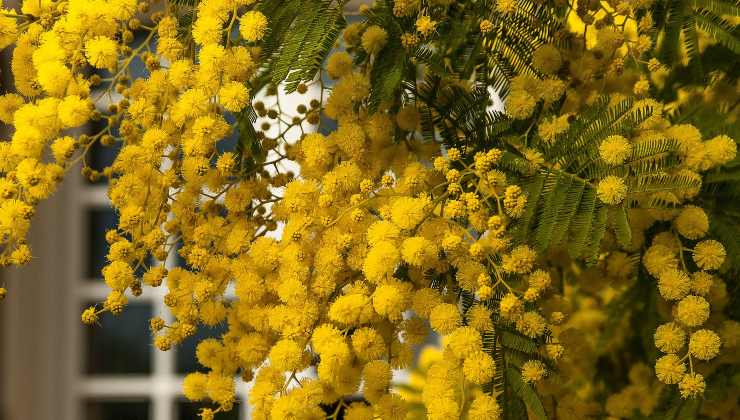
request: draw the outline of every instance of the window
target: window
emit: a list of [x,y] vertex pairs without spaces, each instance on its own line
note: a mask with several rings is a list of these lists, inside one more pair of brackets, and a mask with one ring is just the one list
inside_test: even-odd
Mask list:
[[[218,334],[222,329],[203,329],[180,345],[167,352],[158,351],[152,346],[148,320],[153,316],[166,317],[169,313],[163,302],[164,288],[146,288],[140,297],[129,296],[130,302],[122,314],[116,317],[108,313],[101,315],[100,325],[89,327],[77,322],[78,336],[71,353],[81,355],[73,380],[79,409],[79,420],[195,420],[201,404],[192,404],[183,399],[181,385],[184,375],[199,368],[195,360],[195,346],[201,339]],[[105,232],[116,225],[117,215],[109,205],[105,184],[93,184],[80,180],[77,215],[83,219],[80,225],[84,231],[79,236],[85,241],[78,247],[85,251],[77,265],[83,268],[73,286],[76,291],[76,302],[69,312],[78,315],[86,306],[103,301],[108,292],[107,286],[101,281],[100,272],[105,263],[108,246],[105,240]],[[247,420],[246,404],[235,406],[234,412],[220,416],[224,420]],[[95,155],[98,150],[106,154],[105,149],[92,150],[92,161],[99,161],[110,158]],[[176,253],[171,253],[166,265],[173,266],[178,263]],[[246,385],[238,395],[243,399],[246,395]]]

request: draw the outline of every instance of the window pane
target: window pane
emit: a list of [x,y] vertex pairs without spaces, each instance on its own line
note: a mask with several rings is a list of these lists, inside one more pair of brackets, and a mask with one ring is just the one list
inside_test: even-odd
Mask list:
[[100,208],[88,210],[88,216],[87,268],[86,275],[88,279],[98,279],[102,277],[101,272],[107,261],[106,257],[109,249],[109,245],[105,239],[105,232],[116,227],[118,220],[117,213],[111,208]]
[[151,372],[151,340],[149,330],[149,320],[152,315],[151,305],[141,304],[130,304],[118,317],[108,313],[101,314],[100,325],[86,328],[86,364],[85,373],[90,374],[147,374]]
[[226,332],[227,328],[226,324],[221,324],[214,327],[210,327],[203,325],[199,325],[196,334],[185,339],[180,345],[176,347],[176,371],[181,374],[199,371],[207,372],[208,370],[199,364],[196,359],[195,353],[197,344],[207,338],[219,337]]
[[147,400],[141,401],[128,401],[124,400],[114,401],[106,401],[88,400],[85,405],[84,411],[86,420],[149,420],[150,403]]
[[[177,420],[199,420],[202,418],[198,414],[202,408],[208,407],[203,404],[183,401],[179,401],[177,404]],[[215,420],[238,420],[240,416],[239,415],[240,406],[236,403],[230,412],[220,412],[215,415]]]

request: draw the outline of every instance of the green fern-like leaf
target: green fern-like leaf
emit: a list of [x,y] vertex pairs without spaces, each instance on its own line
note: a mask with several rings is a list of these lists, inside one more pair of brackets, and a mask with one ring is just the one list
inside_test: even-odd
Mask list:
[[544,407],[537,394],[532,388],[531,386],[524,382],[520,372],[512,367],[506,367],[506,379],[514,394],[524,402],[529,413],[533,414],[535,419],[546,420],[547,416]]

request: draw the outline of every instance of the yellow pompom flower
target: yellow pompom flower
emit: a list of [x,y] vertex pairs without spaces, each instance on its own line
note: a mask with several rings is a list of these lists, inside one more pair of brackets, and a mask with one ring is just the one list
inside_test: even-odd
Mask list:
[[705,236],[709,228],[709,220],[704,210],[696,206],[686,206],[679,214],[674,221],[674,225],[680,234],[688,239],[695,240]]
[[401,320],[403,311],[407,308],[410,298],[408,291],[399,281],[394,283],[384,284],[376,288],[373,294],[372,299],[373,307],[378,314],[386,317],[390,320],[396,322]]
[[423,36],[427,36],[434,32],[437,23],[430,18],[430,17],[426,15],[422,15],[417,19],[415,24],[417,32],[419,32]]
[[392,242],[386,241],[381,241],[371,248],[367,255],[363,264],[363,272],[369,281],[376,283],[383,283],[393,275],[396,267],[401,260],[399,252],[397,248]]
[[391,206],[391,221],[397,225],[400,229],[412,229],[422,221],[425,215],[425,210],[427,203],[425,200],[411,197],[403,197],[394,201]]
[[491,21],[487,19],[485,19],[480,22],[479,27],[481,33],[485,34],[490,33],[493,29],[493,25]]
[[533,311],[527,311],[516,321],[516,329],[523,334],[531,338],[535,338],[543,334],[546,326],[546,321],[541,315]]
[[676,269],[666,269],[659,276],[658,285],[659,291],[662,297],[667,300],[677,300],[681,299],[688,294],[690,287],[690,280],[688,275],[683,271]]
[[[99,318],[95,307],[92,306],[85,309],[81,315],[81,319],[84,324],[88,325],[92,325],[98,322]],[[5,289],[3,288],[0,292],[0,301],[4,298]]]
[[87,122],[92,114],[92,105],[89,100],[81,98],[80,96],[75,95],[71,95],[64,98],[59,104],[57,109],[59,120],[62,124],[64,128],[71,128],[81,126]]
[[389,385],[392,377],[391,367],[385,360],[375,360],[366,364],[362,371],[362,376],[364,380],[364,397],[373,402],[379,400]]
[[184,379],[183,384],[183,392],[186,398],[191,401],[201,401],[207,397],[207,391],[208,375],[198,372],[193,373],[189,373]]
[[475,384],[481,385],[487,383],[492,379],[495,372],[495,364],[493,358],[488,354],[481,350],[472,353],[466,358],[463,364],[463,374],[467,380]]
[[693,258],[698,267],[705,270],[717,270],[723,263],[726,256],[726,252],[724,246],[719,242],[715,240],[705,240],[696,244],[693,250]]
[[505,14],[512,13],[516,11],[518,7],[516,0],[497,0],[496,5],[496,9],[500,12]]
[[711,288],[714,283],[714,277],[710,274],[703,271],[692,273],[692,277],[690,289],[692,294],[704,296],[708,294]]
[[264,36],[268,25],[268,21],[265,15],[258,11],[248,11],[239,19],[239,30],[242,37],[249,42],[255,42],[261,40]]
[[348,420],[373,420],[373,411],[372,407],[365,404],[361,402],[355,402],[350,404],[344,413],[344,418]]
[[433,308],[442,303],[442,298],[437,290],[429,288],[422,288],[415,292],[412,298],[412,309],[419,317],[428,318]]
[[455,356],[459,359],[464,359],[475,352],[482,349],[482,345],[481,336],[479,332],[473,328],[468,326],[464,326],[456,329],[446,337],[446,341],[447,345]]
[[684,377],[686,370],[685,364],[674,354],[668,354],[668,355],[661,357],[656,361],[655,370],[657,378],[662,382],[666,384],[676,384]]
[[89,40],[85,44],[85,54],[88,61],[94,67],[101,69],[112,69],[116,67],[118,56],[118,44],[113,40],[105,36],[98,36]]
[[50,95],[58,97],[64,96],[73,78],[72,71],[61,62],[51,61],[39,65],[37,69],[37,80],[39,85]]
[[507,97],[505,103],[505,110],[508,115],[515,119],[523,120],[531,116],[537,103],[537,99],[524,90],[513,90]]
[[621,203],[627,195],[627,187],[623,179],[616,176],[612,176],[610,175],[599,181],[596,192],[599,199],[605,204],[614,205]]
[[412,266],[423,267],[431,263],[433,263],[437,256],[437,249],[434,243],[423,237],[415,236],[404,240],[402,244],[401,253],[403,260]]
[[667,246],[660,244],[654,244],[647,249],[643,256],[643,264],[649,273],[655,277],[657,277],[664,271],[670,269],[676,269],[678,266],[678,260],[673,250]]
[[234,377],[217,374],[211,371],[208,376],[207,390],[209,398],[216,403],[228,407],[232,407],[235,399]]
[[57,139],[52,143],[51,148],[53,156],[57,163],[61,164],[71,157],[75,151],[76,145],[76,140],[69,136],[65,136]]
[[546,376],[547,372],[545,365],[541,361],[537,360],[527,360],[522,366],[522,379],[527,383],[534,383],[540,380]]
[[676,319],[684,325],[691,327],[695,327],[703,324],[709,318],[710,307],[708,302],[704,298],[699,296],[689,295],[679,301],[676,307]]
[[495,397],[494,397],[482,393],[475,397],[470,406],[468,413],[468,420],[497,420],[501,418],[502,411]]
[[360,360],[373,360],[381,358],[386,352],[386,345],[382,336],[374,328],[360,328],[353,333],[351,337],[352,348]]
[[283,371],[296,371],[301,369],[303,365],[303,359],[304,353],[302,348],[293,340],[285,339],[277,342],[272,348],[269,353],[270,364],[277,369]]
[[689,351],[691,355],[701,360],[708,360],[712,359],[718,355],[721,343],[720,338],[715,332],[707,329],[701,329],[692,333],[689,342]]
[[557,47],[551,44],[542,44],[534,52],[532,56],[532,65],[538,70],[546,74],[551,74],[557,72],[562,65],[562,60],[561,55]]
[[632,146],[625,137],[617,135],[607,137],[600,145],[599,150],[601,158],[607,163],[611,165],[618,165],[623,164],[632,152]]
[[715,165],[721,165],[729,162],[735,159],[737,152],[737,144],[733,139],[726,135],[720,135],[708,140],[704,143],[708,159]]
[[245,107],[249,100],[249,90],[243,83],[237,82],[230,82],[223,85],[219,90],[219,102],[227,111],[234,112],[240,112]]
[[330,77],[334,79],[337,79],[351,72],[352,70],[352,58],[347,52],[341,51],[333,54],[328,58],[327,63],[327,71]]
[[678,386],[682,398],[690,398],[697,397],[703,394],[706,386],[704,378],[701,374],[697,373],[689,373],[684,375]]
[[493,322],[491,319],[491,313],[485,306],[481,305],[475,305],[466,313],[467,321],[468,325],[472,327],[481,332],[488,331],[493,329]]
[[676,353],[684,346],[686,338],[686,333],[679,325],[673,322],[669,322],[658,326],[654,335],[655,346],[661,351],[667,353]]
[[506,319],[510,319],[517,315],[521,312],[523,308],[523,304],[519,298],[513,293],[509,293],[500,300],[499,306],[499,310],[502,317]]
[[519,245],[512,250],[510,254],[504,255],[502,262],[502,267],[506,272],[524,274],[529,273],[532,269],[537,256],[535,251],[530,247],[526,245]]
[[371,25],[363,32],[361,39],[361,44],[364,50],[369,54],[376,54],[382,50],[387,43],[388,35],[384,29],[376,25]]
[[448,334],[450,333],[461,324],[461,318],[457,306],[447,303],[437,304],[431,311],[429,318],[432,329],[441,334]]

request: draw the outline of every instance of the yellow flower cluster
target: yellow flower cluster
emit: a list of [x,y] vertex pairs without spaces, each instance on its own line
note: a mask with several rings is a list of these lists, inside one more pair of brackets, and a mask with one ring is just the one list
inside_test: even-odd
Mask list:
[[[725,258],[725,251],[723,246],[715,240],[704,240],[697,243],[692,250],[684,247],[683,238],[690,240],[701,239],[707,232],[706,215],[697,207],[686,207],[676,217],[674,221],[675,231],[657,235],[643,258],[644,267],[658,279],[658,287],[660,294],[664,299],[676,302],[673,312],[674,320],[657,327],[654,336],[656,348],[667,354],[657,359],[655,367],[656,375],[661,382],[668,384],[678,384],[681,395],[685,398],[701,395],[705,389],[704,377],[696,371],[698,361],[714,359],[719,353],[721,341],[720,336],[710,329],[701,328],[710,317],[710,303],[716,295],[717,288],[723,288],[722,280],[705,270],[715,270],[721,266]],[[687,256],[691,252],[696,267],[703,271],[688,273]],[[686,349],[686,340],[688,336],[688,348],[682,358],[677,355]],[[685,362],[688,358],[688,370]]]
[[[666,86],[666,65],[652,57],[656,32],[647,1],[571,5],[566,19],[536,35],[533,45],[504,46],[536,12],[544,18],[552,5],[532,11],[529,2],[498,0],[478,20],[467,2],[402,0],[360,8],[367,21],[349,24],[341,35],[344,48],[321,60],[338,33],[316,34],[326,15],[298,29],[268,3],[251,0],[208,0],[159,8],[134,0],[25,1],[18,16],[10,10],[0,16],[0,49],[15,43],[11,65],[17,92],[0,96],[0,121],[13,127],[10,140],[0,142],[0,265],[23,264],[32,258],[26,238],[35,205],[52,193],[68,169],[81,161],[87,179],[108,178],[108,196],[120,223],[105,235],[110,249],[101,276],[110,291],[103,303],[83,310],[82,322],[95,325],[104,311],[117,316],[146,288],[163,288],[167,311],[150,319],[154,347],[166,352],[203,328],[226,325],[224,334],[198,342],[195,357],[206,370],[186,375],[182,390],[189,400],[211,404],[200,413],[207,420],[237,403],[237,380],[253,383],[246,402],[254,419],[325,418],[327,406],[348,419],[502,419],[512,391],[532,409],[530,391],[547,397],[539,409],[563,418],[652,416],[664,385],[674,385],[684,399],[703,395],[707,361],[721,359],[740,344],[740,324],[722,317],[728,294],[720,275],[730,248],[711,238],[709,209],[698,199],[704,174],[736,159],[736,141],[722,133],[706,139],[695,125],[670,122],[682,103],[662,103],[650,96]],[[657,281],[648,295],[657,295],[654,345],[661,353],[654,366],[610,355],[621,350],[634,328],[608,314],[608,307],[631,297],[645,271]],[[303,96],[314,86],[321,97],[301,96],[294,113],[284,109],[283,90],[271,73],[283,54],[298,57],[290,66],[317,67],[317,77],[290,70],[282,75]],[[499,84],[499,75],[506,79],[501,115],[465,100]],[[95,145],[121,145],[113,165],[99,171],[86,166],[86,153]],[[597,364],[622,365],[628,378],[616,385],[597,379]],[[394,370],[414,368],[416,396],[395,387]],[[582,245],[591,249],[587,265],[564,252]],[[284,32],[304,33],[299,43],[279,46]],[[440,337],[439,350],[414,353],[433,336]],[[104,123],[98,133],[76,134],[90,120]],[[457,49],[486,58],[456,63]],[[480,44],[473,49],[455,43],[469,35]],[[177,268],[163,265],[176,252],[184,263]],[[726,83],[719,79],[706,95],[718,95]],[[133,64],[145,64],[145,76],[133,76]],[[470,24],[470,34],[444,38]],[[196,18],[183,28],[182,10]],[[300,173],[285,169],[284,163],[298,164]],[[540,190],[531,179],[546,174]],[[386,79],[377,69],[392,68]]]

